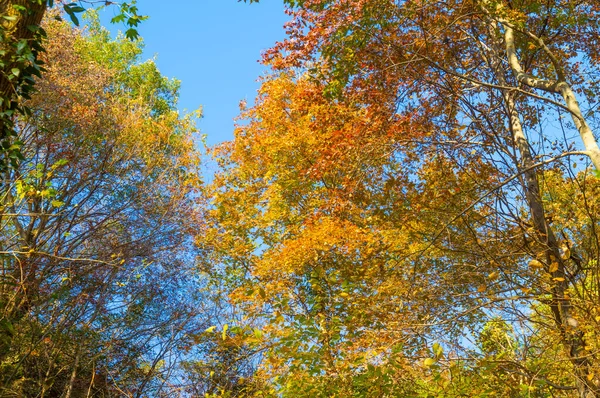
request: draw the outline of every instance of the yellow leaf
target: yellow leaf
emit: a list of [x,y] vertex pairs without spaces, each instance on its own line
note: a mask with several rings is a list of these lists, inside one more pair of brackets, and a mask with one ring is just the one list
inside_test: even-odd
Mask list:
[[427,358],[423,361],[423,365],[427,367],[430,367],[436,363],[436,360],[433,358]]
[[565,281],[565,278],[561,277],[557,277],[552,279],[557,282],[561,282]]
[[592,381],[592,378],[593,380],[595,374],[593,373],[589,373],[586,378],[587,378],[588,381]]
[[225,324],[223,327],[222,336],[222,340],[225,340],[227,337],[228,324]]
[[477,289],[477,291],[481,293],[481,292],[485,292],[487,288],[485,285],[480,285]]
[[540,268],[540,269],[544,267],[543,263],[535,259],[534,259],[529,262],[529,267],[532,268]]
[[549,272],[552,273],[557,271],[559,267],[559,264],[556,262],[552,262],[549,267]]
[[499,274],[498,272],[493,272],[489,274],[488,277],[490,280],[494,280],[498,278]]

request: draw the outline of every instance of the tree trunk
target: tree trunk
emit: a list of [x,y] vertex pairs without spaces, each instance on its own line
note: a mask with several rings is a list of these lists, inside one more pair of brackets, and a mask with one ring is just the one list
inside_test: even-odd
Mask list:
[[41,36],[36,33],[46,10],[46,0],[0,0],[0,49],[5,54],[0,57],[1,68],[0,73],[0,144],[6,144],[1,148],[2,156],[0,168],[6,168],[10,164],[14,165],[21,156],[20,148],[11,148],[11,137],[15,135],[13,119],[16,113],[23,112],[21,96],[32,90],[33,86],[31,66],[38,70],[37,57],[41,47],[35,40],[40,40]]
[[[552,300],[550,305],[555,325],[559,332],[567,355],[574,367],[579,398],[598,398],[597,388],[587,380],[591,364],[584,351],[585,344],[583,331],[579,329],[577,320],[572,317],[572,310],[567,291],[569,282],[566,276],[566,260],[561,257],[560,244],[546,219],[534,159],[529,146],[514,99],[513,93],[508,90],[502,90],[502,94],[509,118],[513,142],[520,156],[517,166],[525,178],[524,188],[537,243],[545,261],[546,269],[551,275],[555,284],[551,289]],[[504,46],[512,74],[519,83],[551,92],[560,92],[564,97],[591,160],[596,168],[600,168],[600,150],[589,127],[585,122],[573,93],[560,72],[558,83],[535,78],[523,72],[516,54],[513,28],[500,21],[504,30]],[[509,87],[501,62],[503,53],[500,39],[494,45],[490,59],[496,78],[501,86]],[[496,25],[496,21],[490,21],[490,33],[492,37],[498,37]],[[552,263],[559,266],[550,268]]]

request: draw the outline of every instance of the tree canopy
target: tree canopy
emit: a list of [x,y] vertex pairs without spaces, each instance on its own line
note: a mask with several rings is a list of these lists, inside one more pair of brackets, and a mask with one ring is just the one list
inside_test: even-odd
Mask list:
[[[141,61],[141,43],[131,31],[113,40],[91,11],[87,29],[73,27],[87,2],[62,4],[64,14],[46,13],[48,2],[2,5],[0,103],[5,131],[1,137],[5,157],[0,188],[0,397],[146,397],[600,397],[600,222],[600,150],[596,139],[598,130],[600,7],[596,1],[472,0],[287,0],[286,38],[262,54],[267,69],[254,102],[241,101],[234,139],[204,150],[194,122],[201,112],[189,114],[177,110],[179,82],[163,76],[153,61]],[[135,5],[124,3],[114,20],[135,27],[141,19]],[[55,14],[70,17],[71,23],[56,20]]]
[[23,160],[4,172],[0,238],[2,265],[2,287],[0,294],[0,396],[139,396],[143,394],[168,394],[164,381],[174,370],[195,332],[206,329],[204,313],[193,297],[201,297],[202,284],[188,275],[194,270],[190,261],[196,252],[188,237],[198,224],[197,209],[201,181],[193,115],[180,115],[176,108],[179,83],[162,76],[152,61],[140,62],[140,44],[123,37],[113,40],[94,18],[86,34],[64,23],[49,19],[42,25],[49,38],[44,56],[45,76],[35,84],[37,91],[25,104],[32,112],[15,120],[15,128],[22,145]]
[[257,374],[276,383],[275,391],[285,396],[595,396],[599,395],[597,360],[597,222],[595,208],[598,160],[597,117],[598,6],[595,2],[479,1],[315,1],[287,1],[291,20],[287,26],[288,38],[265,53],[264,60],[274,72],[265,80],[255,105],[242,113],[235,140],[214,151],[224,168],[212,185],[215,204],[211,217],[215,244],[227,275],[238,273],[231,287],[231,297],[268,336],[264,338],[265,359]]

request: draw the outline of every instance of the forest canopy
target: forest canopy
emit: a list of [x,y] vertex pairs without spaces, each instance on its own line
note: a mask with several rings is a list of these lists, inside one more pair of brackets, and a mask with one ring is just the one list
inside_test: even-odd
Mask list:
[[142,42],[131,35],[112,38],[91,12],[86,29],[49,17],[39,25],[48,37],[35,59],[43,67],[7,124],[14,132],[1,138],[19,154],[1,170],[0,397],[493,397],[600,397],[600,221],[600,155],[598,131],[600,7],[595,1],[387,0],[287,0],[286,37],[262,54],[267,69],[254,102],[241,101],[233,140],[206,148],[194,124],[200,113],[178,112],[179,82],[162,76],[154,61],[141,61]]
[[228,280],[231,300],[249,315],[247,323],[263,330],[260,344],[240,333],[237,338],[265,349],[257,376],[273,382],[276,396],[366,396],[507,396],[540,397],[559,396],[598,397],[598,237],[597,232],[598,146],[594,133],[597,129],[599,7],[595,2],[467,1],[286,1],[291,21],[286,25],[288,37],[265,53],[264,62],[272,68],[253,106],[243,110],[235,139],[213,150],[223,168],[208,188],[216,203],[209,215],[213,230],[208,236],[218,249],[219,278]]

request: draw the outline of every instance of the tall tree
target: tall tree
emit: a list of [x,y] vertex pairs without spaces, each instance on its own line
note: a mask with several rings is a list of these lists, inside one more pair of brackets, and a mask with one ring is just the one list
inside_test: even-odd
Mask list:
[[[595,2],[469,1],[312,0],[287,2],[293,20],[287,25],[289,37],[264,56],[277,75],[265,82],[256,106],[244,114],[250,121],[240,126],[235,141],[218,154],[226,169],[215,181],[215,247],[220,248],[221,260],[240,276],[231,298],[248,305],[247,310],[257,312],[275,344],[263,370],[280,378],[282,391],[313,396],[453,394],[444,384],[456,387],[457,365],[466,379],[493,367],[513,383],[506,394],[559,394],[595,397],[599,395],[597,355],[598,249],[597,221],[594,209],[599,151],[593,132],[597,127],[599,7]],[[490,336],[513,335],[510,353],[491,348]],[[471,396],[498,389],[499,379],[470,384]],[[498,317],[509,324],[505,329],[492,326]]]
[[173,376],[184,346],[190,344],[190,335],[206,328],[193,292],[199,289],[199,281],[186,275],[196,252],[188,237],[198,224],[195,209],[199,200],[199,155],[196,150],[194,115],[181,116],[176,109],[178,82],[162,76],[153,62],[139,62],[140,45],[122,37],[115,40],[95,22],[86,34],[56,20],[43,25],[49,36],[44,78],[36,82],[37,92],[27,103],[32,115],[18,119],[16,125],[24,159],[14,168],[4,170],[5,185],[1,191],[0,273],[0,396],[82,396],[98,394],[135,397],[174,393]]

